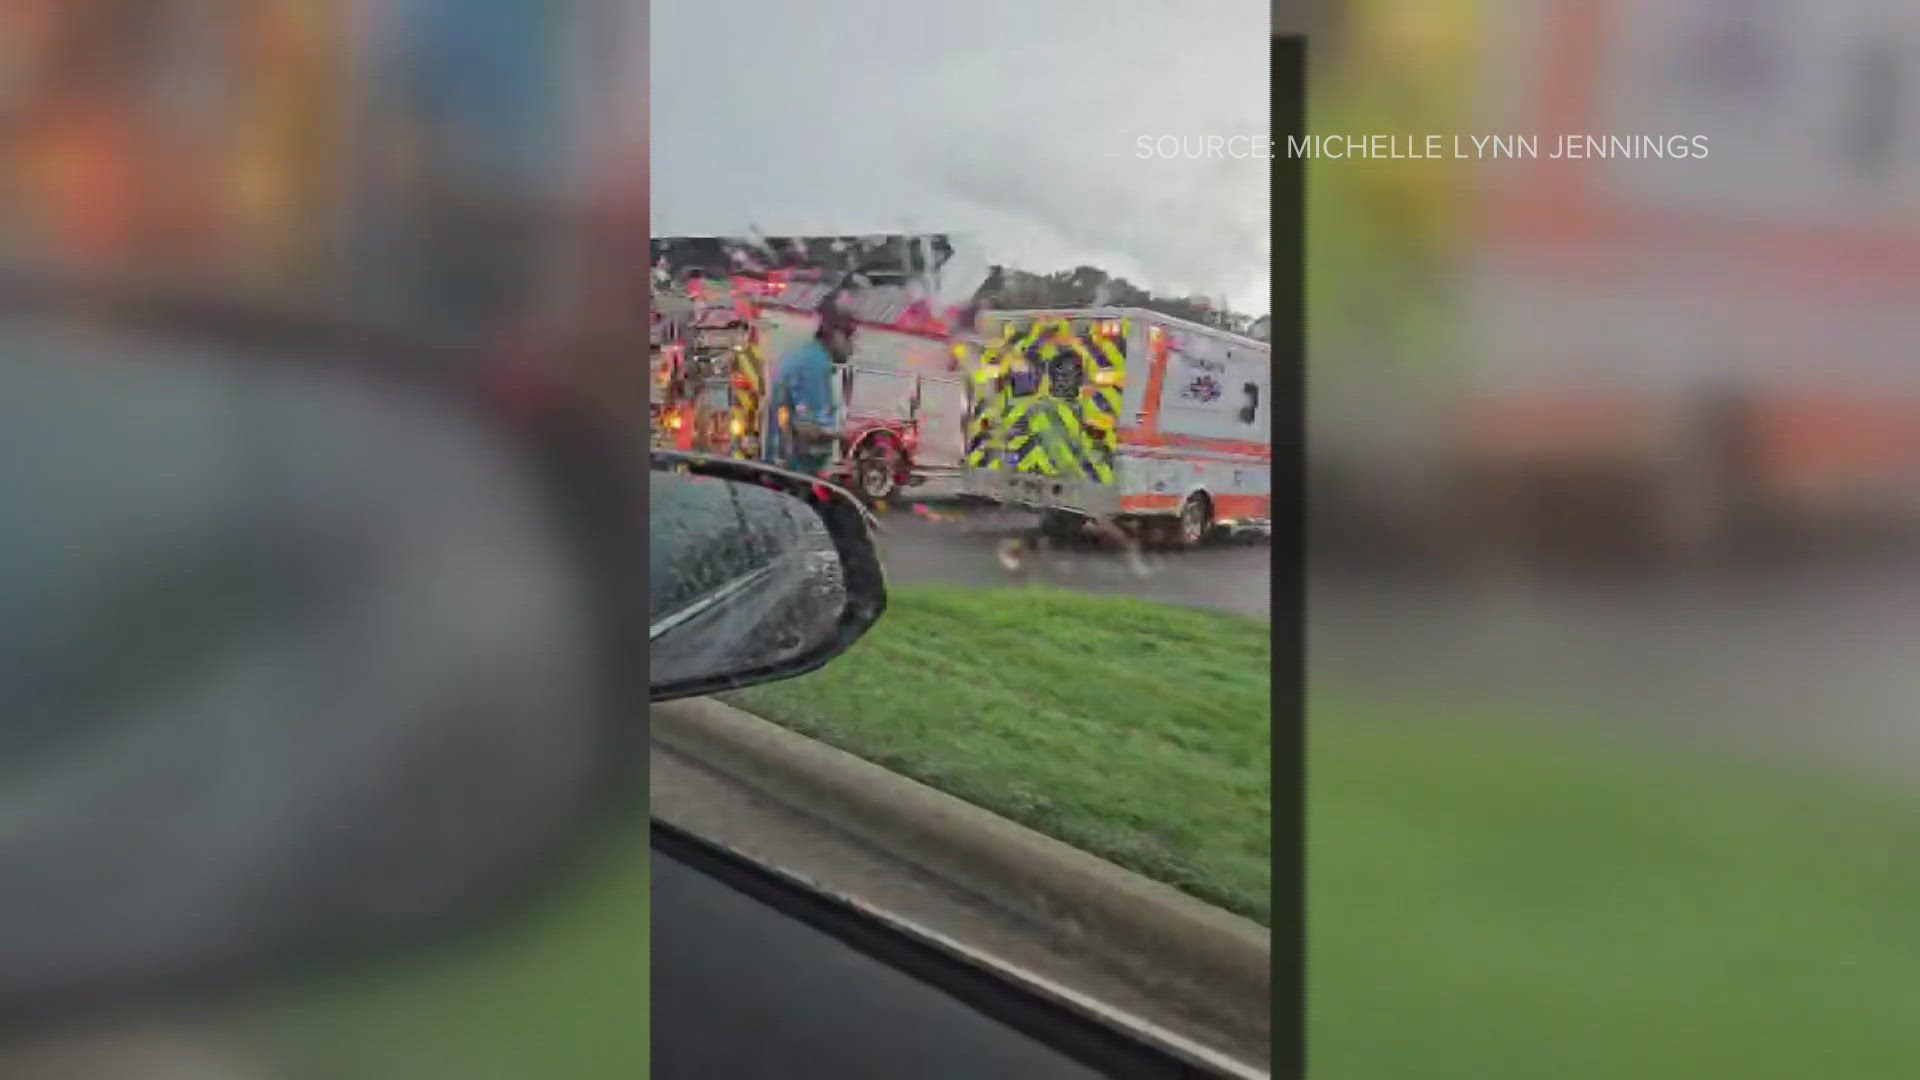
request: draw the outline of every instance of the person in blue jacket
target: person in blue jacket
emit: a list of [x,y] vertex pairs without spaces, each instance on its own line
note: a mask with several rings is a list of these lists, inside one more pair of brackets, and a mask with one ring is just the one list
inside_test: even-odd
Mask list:
[[768,400],[774,424],[767,459],[772,463],[797,472],[819,476],[831,462],[839,435],[841,418],[833,384],[839,369],[850,358],[855,321],[836,302],[830,301],[822,306],[819,326],[813,339],[797,347],[780,359]]

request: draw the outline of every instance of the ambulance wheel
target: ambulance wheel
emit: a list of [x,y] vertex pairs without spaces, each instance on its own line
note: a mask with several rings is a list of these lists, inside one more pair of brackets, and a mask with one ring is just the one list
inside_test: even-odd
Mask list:
[[1214,523],[1210,499],[1203,493],[1197,492],[1187,497],[1171,536],[1173,546],[1182,551],[1199,547],[1213,532]]
[[860,449],[856,457],[854,471],[855,486],[860,496],[870,504],[882,502],[893,497],[898,491],[896,454],[888,444],[868,444]]

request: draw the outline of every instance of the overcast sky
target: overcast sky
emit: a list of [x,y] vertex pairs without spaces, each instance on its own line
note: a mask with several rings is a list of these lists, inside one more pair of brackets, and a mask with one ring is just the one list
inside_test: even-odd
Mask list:
[[750,0],[721,5],[655,0],[650,9],[651,231],[656,235],[735,234],[751,223],[769,235],[921,231],[970,235],[989,259],[1043,272],[1090,262],[1160,291],[1223,294],[1241,311],[1268,309],[1267,161],[1140,159],[1139,137],[1267,134],[1269,4],[1261,0],[985,0],[969,3],[834,0],[809,5]]

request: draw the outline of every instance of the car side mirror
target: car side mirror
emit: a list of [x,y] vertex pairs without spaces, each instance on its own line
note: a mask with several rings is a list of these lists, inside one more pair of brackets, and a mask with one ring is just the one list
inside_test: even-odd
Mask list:
[[665,701],[784,679],[817,669],[847,649],[877,621],[885,606],[884,580],[873,537],[875,521],[850,493],[812,478],[757,463],[655,451],[649,485],[649,647],[650,701]]

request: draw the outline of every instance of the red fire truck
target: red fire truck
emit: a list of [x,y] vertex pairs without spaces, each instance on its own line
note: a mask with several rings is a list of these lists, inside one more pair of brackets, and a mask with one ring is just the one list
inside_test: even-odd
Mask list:
[[[951,242],[944,236],[887,235],[862,237],[703,237],[655,238],[655,256],[675,272],[676,261],[700,266],[707,286],[724,277],[732,305],[751,310],[747,372],[763,386],[773,377],[780,358],[812,336],[818,321],[815,312],[828,293],[845,285],[843,296],[859,324],[853,355],[836,389],[842,408],[844,437],[828,475],[876,503],[934,478],[958,478],[963,456],[967,398],[966,375],[954,351],[959,339],[936,310],[939,273],[954,260]],[[755,413],[741,416],[750,444],[775,418]],[[970,295],[978,280],[950,272],[947,291]],[[747,256],[784,259],[782,266],[745,269]],[[850,277],[850,266],[831,266],[842,253],[861,270]]]

